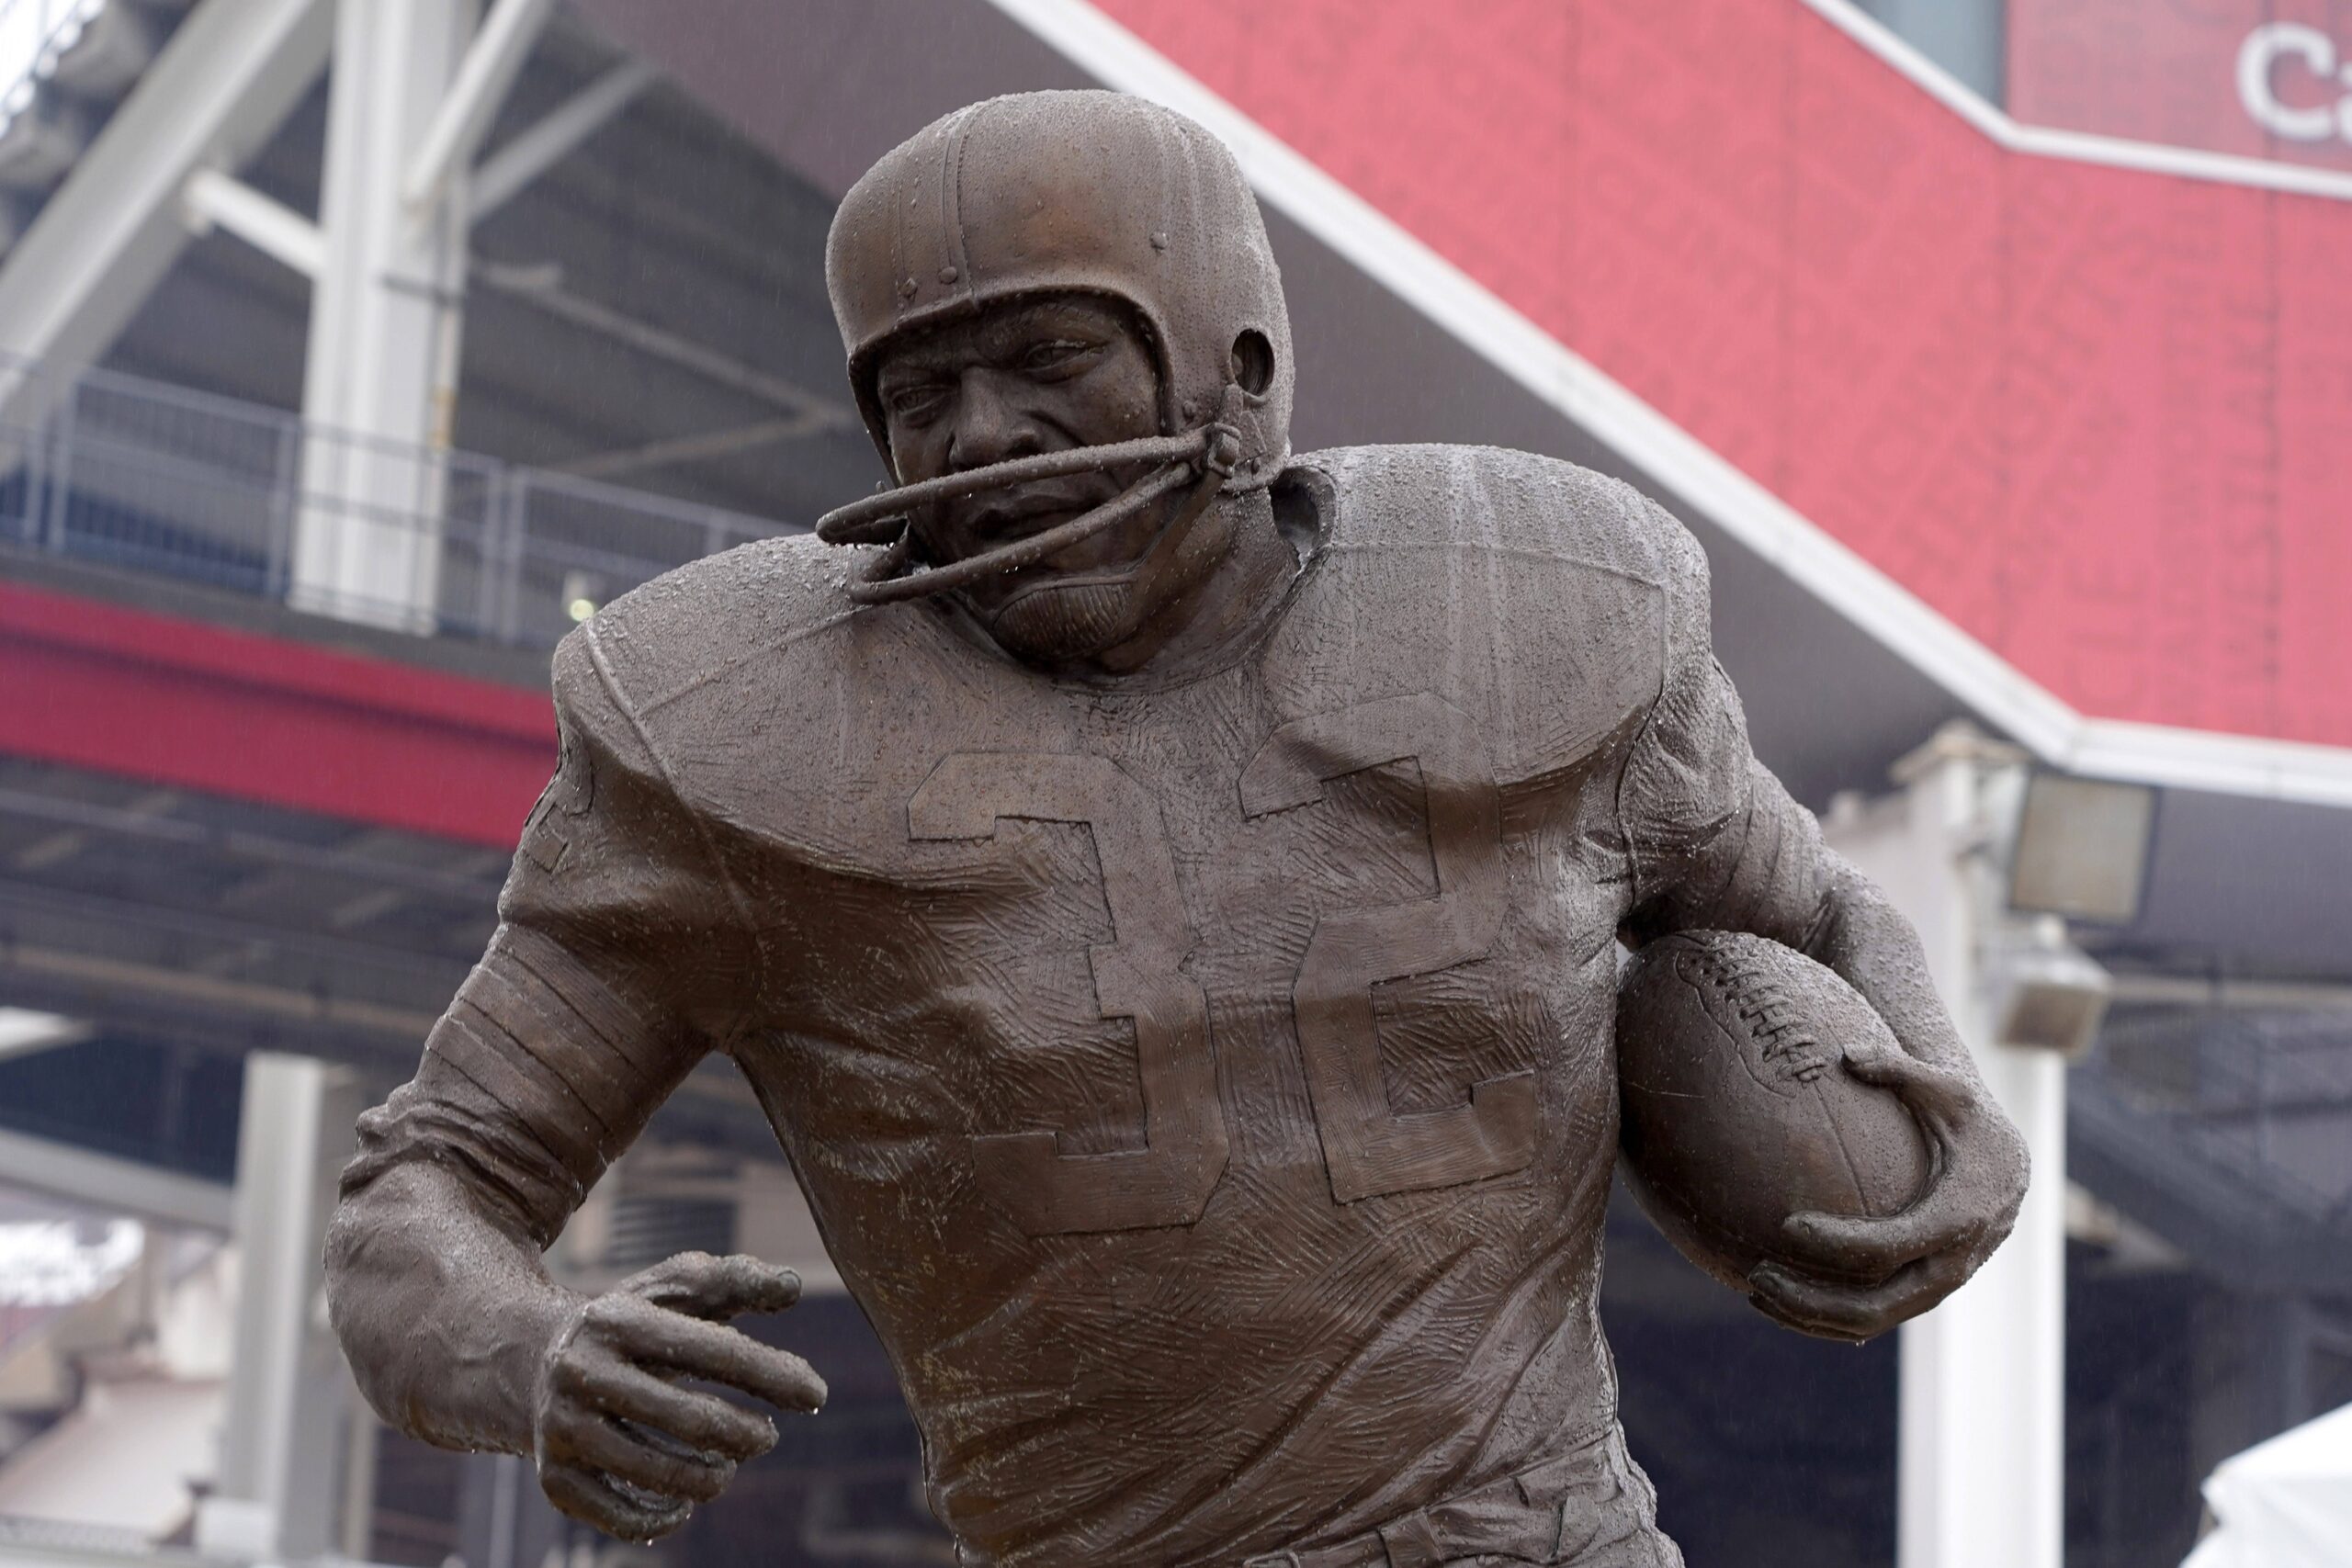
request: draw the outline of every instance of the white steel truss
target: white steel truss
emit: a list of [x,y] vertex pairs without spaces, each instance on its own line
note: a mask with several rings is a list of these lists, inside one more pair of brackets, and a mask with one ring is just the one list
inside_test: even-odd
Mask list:
[[328,0],[207,0],[187,17],[0,266],[0,351],[44,363],[51,374],[35,382],[14,371],[0,371],[0,421],[22,429],[41,412],[23,406],[36,388],[60,386],[106,351],[189,241],[181,204],[190,176],[203,169],[234,169],[259,148],[315,80],[327,60],[332,19]]
[[335,72],[331,91],[321,201],[325,255],[314,287],[302,414],[315,432],[303,455],[304,507],[295,535],[289,602],[311,612],[424,633],[435,628],[439,591],[443,513],[461,330],[467,223],[460,178],[426,211],[402,199],[402,178],[444,105],[472,28],[472,0],[370,0],[338,7],[334,57],[362,68]]
[[629,61],[613,68],[559,107],[511,139],[474,169],[469,182],[469,213],[476,223],[516,196],[632,104],[659,76],[646,62]]
[[418,214],[429,213],[446,192],[453,177],[469,164],[488,133],[497,111],[554,7],[555,0],[499,0],[476,34],[408,165],[401,187],[402,197]]

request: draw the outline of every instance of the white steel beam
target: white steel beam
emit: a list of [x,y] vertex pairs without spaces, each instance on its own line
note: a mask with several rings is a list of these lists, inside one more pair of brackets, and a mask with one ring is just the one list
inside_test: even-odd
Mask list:
[[697,433],[654,442],[622,450],[603,452],[554,466],[554,470],[581,478],[605,479],[650,469],[709,460],[810,434],[830,426],[802,413],[739,427]]
[[14,370],[0,373],[0,420],[19,427],[36,412],[20,407],[28,387],[57,385],[103,355],[189,242],[179,201],[189,178],[198,168],[237,168],[277,128],[323,68],[332,32],[327,0],[205,0],[183,23],[0,266],[0,351],[43,362],[53,374],[37,380]]
[[1882,801],[1833,809],[1823,824],[1825,838],[1882,887],[1917,928],[1934,979],[1994,1098],[2023,1132],[2032,1160],[2031,1186],[2009,1238],[1967,1285],[1901,1330],[1897,1554],[1898,1568],[2062,1568],[2064,1517],[2064,1267],[2067,1222],[2065,1140],[2066,1065],[2060,1054],[1996,1044],[1984,961],[2000,906],[2001,869],[1986,846],[1999,842],[2021,796],[2024,765],[2014,750],[1950,728],[1896,769],[1905,788]]
[[0,1130],[0,1183],[152,1222],[222,1233],[232,1229],[233,1204],[230,1187],[47,1139]]
[[473,263],[472,276],[483,288],[587,331],[594,332],[639,353],[685,368],[715,383],[795,412],[806,423],[802,434],[828,428],[857,429],[860,420],[845,400],[831,399],[729,356],[713,349],[566,290],[559,268],[507,266],[479,258]]
[[2322,1012],[2352,1012],[2352,985],[2325,982],[2278,981],[2149,974],[2119,973],[2111,976],[2111,997],[2116,1003],[2161,1005],[2185,1008]]
[[238,180],[217,170],[203,169],[191,175],[184,194],[185,214],[192,229],[199,234],[218,226],[307,277],[315,279],[325,267],[325,237],[316,223]]
[[472,0],[345,0],[337,13],[322,199],[325,257],[314,289],[304,392],[303,508],[296,525],[289,599],[300,609],[404,630],[430,633],[436,624],[447,455],[454,415],[465,270],[465,180],[461,167],[430,211],[413,210],[401,197],[401,179],[450,88],[477,11]]
[[427,212],[441,199],[453,177],[469,164],[486,136],[507,92],[555,7],[555,0],[499,0],[475,37],[408,166],[401,193],[413,210]]
[[613,68],[559,107],[516,135],[475,168],[470,178],[469,212],[477,224],[565,158],[634,102],[659,76],[647,62],[631,61]]
[[351,1072],[303,1057],[256,1051],[246,1058],[234,1203],[240,1286],[216,1494],[206,1499],[197,1523],[199,1551],[267,1562],[322,1557],[333,1545],[341,1438],[356,1393],[316,1300],[322,1287],[322,1243],[360,1100]]

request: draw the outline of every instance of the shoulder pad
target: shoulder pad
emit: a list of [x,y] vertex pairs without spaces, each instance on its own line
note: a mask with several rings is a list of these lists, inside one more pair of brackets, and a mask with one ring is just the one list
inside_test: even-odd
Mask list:
[[1343,497],[1329,544],[1340,548],[1458,547],[1577,561],[1664,587],[1687,571],[1699,548],[1677,521],[1630,484],[1561,459],[1505,448],[1433,444],[1331,449],[1295,458],[1290,468],[1321,477]]
[[1319,555],[1270,652],[1268,673],[1284,707],[1314,712],[1352,702],[1427,690],[1483,720],[1505,782],[1556,774],[1634,729],[1663,690],[1670,644],[1704,558],[1680,525],[1630,486],[1566,462],[1498,448],[1419,446],[1342,449],[1297,458],[1284,479],[1328,493]]
[[779,647],[822,633],[854,613],[845,587],[850,568],[867,552],[826,545],[803,533],[759,540],[680,567],[626,594],[600,611],[590,623],[603,656],[630,705],[642,714],[657,710],[691,687],[707,685],[746,661],[769,656]]
[[608,678],[632,727],[683,799],[696,810],[759,819],[779,833],[810,835],[838,807],[845,778],[872,773],[891,737],[919,737],[924,746],[1000,718],[1002,705],[974,700],[975,684],[996,679],[1032,683],[1035,678],[975,653],[945,633],[936,607],[922,604],[858,607],[847,597],[848,580],[870,556],[866,547],[834,547],[806,534],[756,542],[673,571],[616,601],[589,621],[580,637]]

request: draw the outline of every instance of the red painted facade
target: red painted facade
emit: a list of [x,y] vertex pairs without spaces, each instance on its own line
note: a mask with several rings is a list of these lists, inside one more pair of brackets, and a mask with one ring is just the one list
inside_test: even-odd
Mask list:
[[2352,746],[2352,203],[2008,153],[1798,0],[1496,0],[1443,7],[1409,0],[1099,0],[1102,9],[1552,333],[2077,708],[2094,716]]
[[2028,124],[2339,169],[2352,169],[2352,6],[2347,0],[2007,0],[2007,106],[2014,118]]
[[[2352,747],[2352,203],[2006,152],[1799,0],[1492,0],[1445,7],[1410,0],[1097,0],[1103,9],[1555,335],[2077,708],[2095,716]],[[0,750],[489,845],[510,846],[553,761],[553,726],[544,695],[0,584]]]
[[555,728],[549,698],[538,694],[0,583],[0,752],[497,847],[511,848],[555,761]]

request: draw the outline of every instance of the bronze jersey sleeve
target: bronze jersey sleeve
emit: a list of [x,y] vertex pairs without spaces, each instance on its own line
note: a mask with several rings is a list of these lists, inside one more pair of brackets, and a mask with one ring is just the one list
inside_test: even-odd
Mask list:
[[1755,932],[1803,950],[1809,945],[1825,908],[1830,878],[1817,822],[1753,756],[1739,695],[1713,652],[1710,630],[1710,579],[1704,555],[1689,532],[1653,502],[1651,508],[1668,538],[1667,647],[1661,693],[1634,742],[1620,781],[1619,813],[1633,870],[1634,899],[1626,933],[1638,942],[1680,929],[1723,929]]
[[544,1249],[605,1168],[709,1048],[723,1045],[756,977],[744,931],[705,829],[679,799],[664,767],[611,673],[593,623],[569,637],[554,656],[553,688],[561,745],[558,768],[529,818],[498,908],[502,921],[485,952],[429,1036],[417,1076],[358,1122],[359,1152],[342,1177],[347,1197],[401,1161],[431,1160],[451,1168],[515,1231]]

